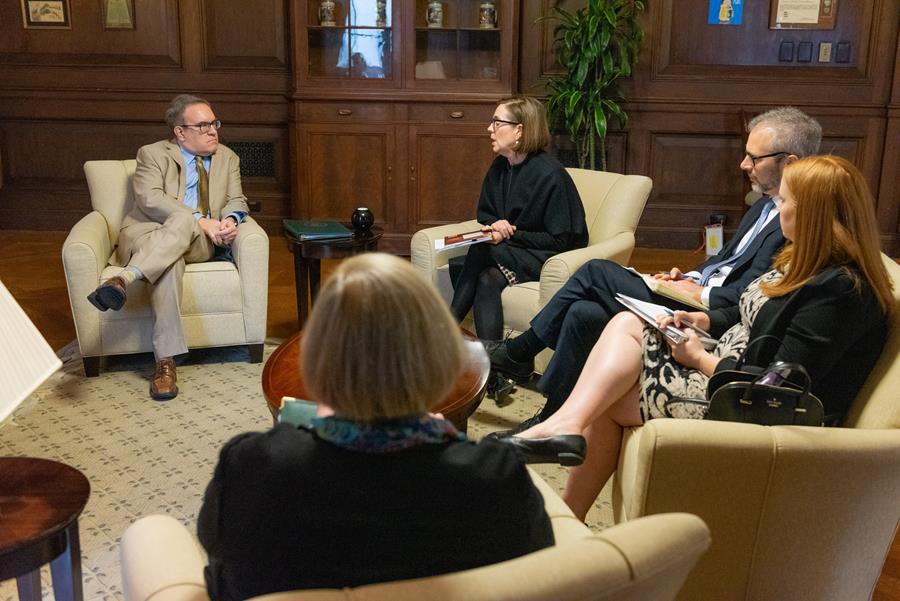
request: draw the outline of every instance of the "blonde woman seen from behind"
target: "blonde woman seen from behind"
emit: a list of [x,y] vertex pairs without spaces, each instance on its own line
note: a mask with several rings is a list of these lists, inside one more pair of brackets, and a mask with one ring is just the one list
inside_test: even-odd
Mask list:
[[459,328],[435,290],[405,260],[374,252],[345,260],[322,288],[302,338],[302,369],[309,394],[324,406],[308,429],[281,424],[267,432],[241,434],[225,444],[198,518],[199,538],[210,556],[205,576],[210,597],[215,601],[244,599],[269,593],[299,589],[338,588],[439,574],[500,562],[552,545],[554,537],[540,495],[513,449],[493,441],[472,444],[447,421],[427,412],[445,397],[462,369],[463,343]]

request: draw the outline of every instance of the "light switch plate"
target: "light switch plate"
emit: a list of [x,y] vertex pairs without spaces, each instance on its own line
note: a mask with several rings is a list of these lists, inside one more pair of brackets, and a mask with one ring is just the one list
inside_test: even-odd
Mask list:
[[793,42],[787,41],[782,41],[779,48],[778,58],[779,62],[792,62],[794,53],[794,46]]
[[831,62],[832,48],[832,42],[821,42],[819,45],[819,50],[818,61],[824,63]]

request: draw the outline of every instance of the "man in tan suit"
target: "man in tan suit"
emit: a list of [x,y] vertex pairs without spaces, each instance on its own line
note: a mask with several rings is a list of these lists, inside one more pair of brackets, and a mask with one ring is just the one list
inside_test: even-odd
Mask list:
[[118,262],[125,267],[118,275],[105,282],[88,296],[88,300],[101,311],[121,309],[127,299],[127,286],[139,278],[150,283],[153,318],[153,344],[157,368],[150,385],[150,396],[156,400],[169,400],[178,394],[174,356],[187,352],[180,315],[183,275],[186,263],[204,262],[215,256],[217,247],[225,252],[237,235],[237,228],[249,211],[241,186],[238,156],[219,142],[218,133],[221,124],[207,101],[190,95],[180,95],[173,100],[166,112],[166,122],[173,129],[174,139],[160,141],[143,147],[138,151],[136,171],[133,180],[135,206],[123,221],[117,251]]

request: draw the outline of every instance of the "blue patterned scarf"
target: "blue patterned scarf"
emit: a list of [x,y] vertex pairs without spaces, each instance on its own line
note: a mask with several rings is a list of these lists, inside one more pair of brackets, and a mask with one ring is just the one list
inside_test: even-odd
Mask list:
[[449,442],[466,440],[466,435],[458,431],[449,420],[436,418],[426,414],[408,417],[384,420],[366,423],[334,416],[322,417],[314,417],[311,421],[311,428],[319,438],[344,449],[361,452],[381,454],[394,452],[425,444],[444,444]]

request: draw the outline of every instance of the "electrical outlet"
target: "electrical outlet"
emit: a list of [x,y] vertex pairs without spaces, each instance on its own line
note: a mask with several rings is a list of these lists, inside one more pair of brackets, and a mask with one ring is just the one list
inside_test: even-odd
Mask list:
[[832,48],[832,43],[828,42],[822,42],[819,46],[819,52],[818,61],[824,63],[831,62]]

